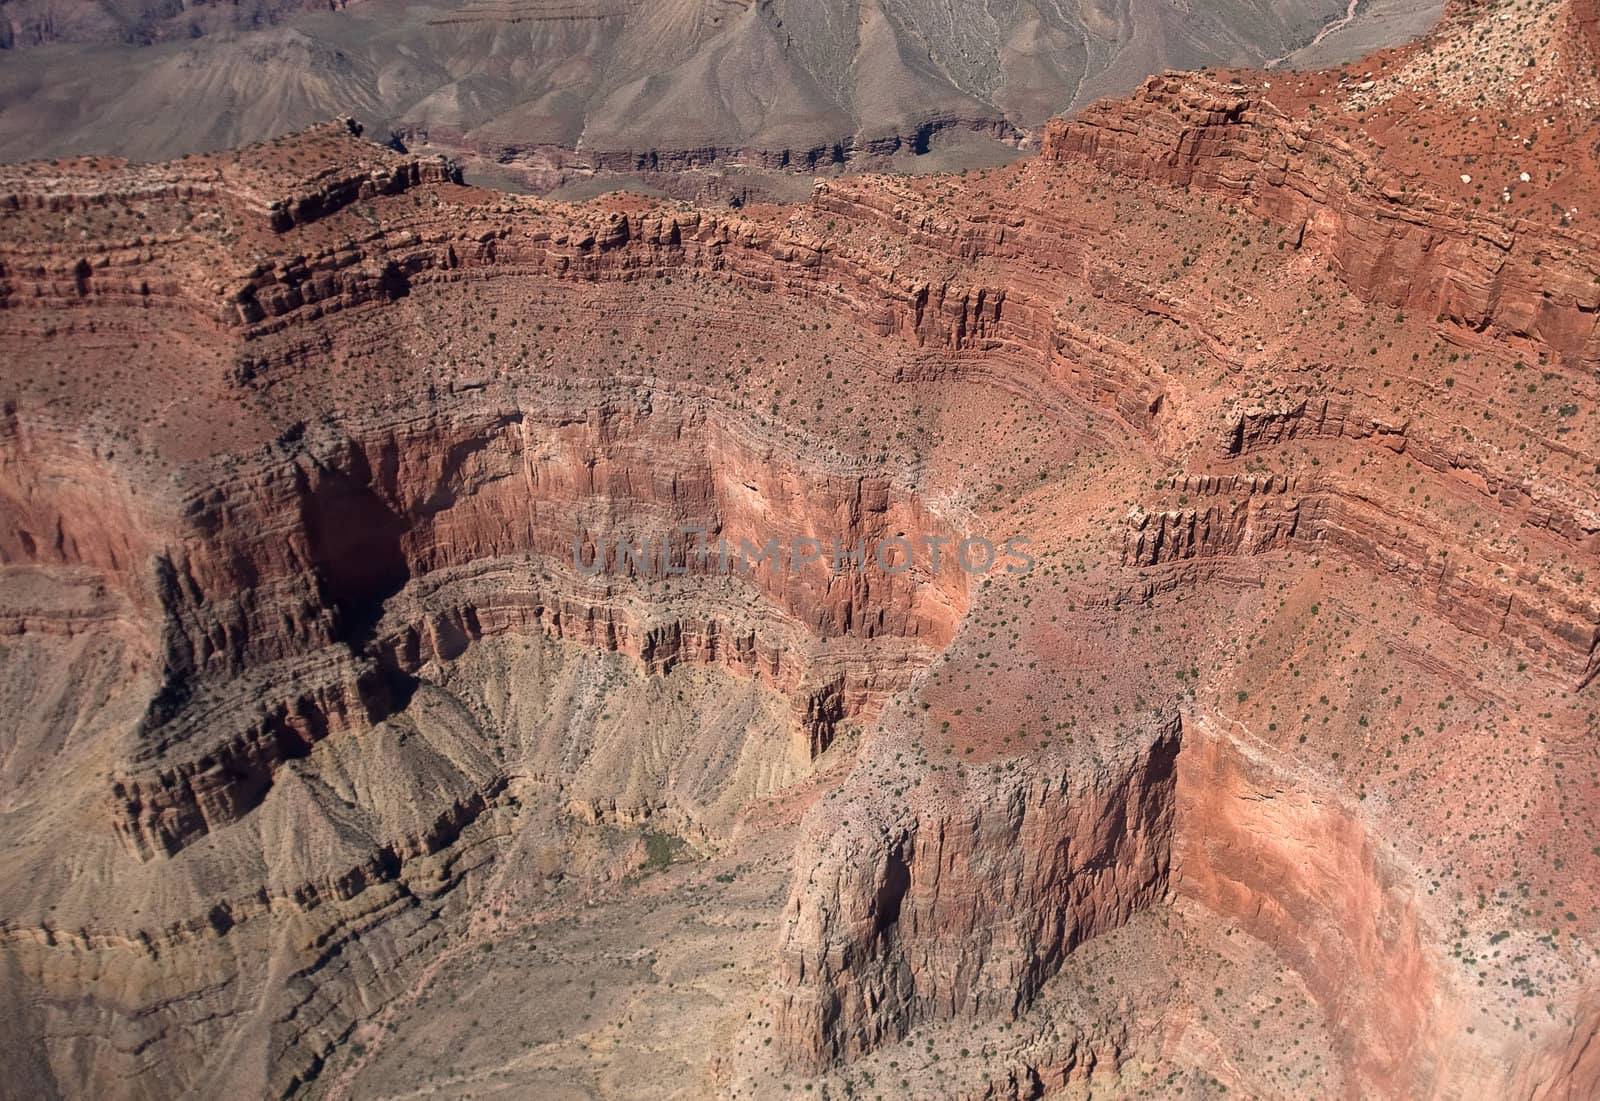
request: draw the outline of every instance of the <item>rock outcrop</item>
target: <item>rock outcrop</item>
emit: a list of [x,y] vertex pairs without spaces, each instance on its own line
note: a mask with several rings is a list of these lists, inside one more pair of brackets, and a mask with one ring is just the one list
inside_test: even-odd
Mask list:
[[[1060,754],[1031,761],[1028,772],[996,775],[979,768],[919,786],[912,798],[888,800],[846,787],[817,808],[801,853],[780,939],[774,1029],[784,1057],[802,1066],[825,1066],[899,1039],[925,1021],[1007,1019],[1020,1013],[1078,943],[1121,925],[1131,914],[1166,897],[1171,857],[1174,770],[1179,748],[1179,724],[1176,719],[1149,724],[1108,759],[1090,762]],[[877,747],[883,772],[893,772],[889,741]],[[884,784],[870,765],[859,773],[862,785]]]
[[1116,174],[1207,192],[1278,222],[1289,230],[1296,247],[1311,248],[1327,259],[1353,290],[1374,303],[1416,311],[1475,331],[1489,327],[1508,338],[1520,338],[1593,369],[1600,369],[1600,240],[1591,232],[1561,226],[1539,229],[1517,219],[1481,210],[1394,169],[1317,118],[1293,116],[1274,104],[1268,92],[1188,74],[1151,76],[1130,99],[1096,104],[1076,119],[1052,122],[1041,141],[1041,156],[1054,160],[1083,157]]

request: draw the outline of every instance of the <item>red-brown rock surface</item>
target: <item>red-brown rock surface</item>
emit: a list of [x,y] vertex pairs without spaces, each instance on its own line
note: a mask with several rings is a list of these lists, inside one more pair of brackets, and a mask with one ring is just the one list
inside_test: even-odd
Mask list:
[[[267,145],[155,167],[87,160],[0,170],[0,700],[11,720],[0,747],[0,1024],[15,1087],[27,1096],[375,1096],[428,1084],[444,1093],[771,1096],[775,1089],[992,1098],[1082,1088],[1118,1095],[1580,1098],[1596,1080],[1600,488],[1592,149],[1548,150],[1594,118],[1591,5],[1455,11],[1430,41],[1341,74],[1170,75],[1053,128],[1037,161],[969,175],[822,182],[806,204],[722,213],[617,195],[576,207],[463,187],[446,164],[366,143],[343,122]],[[615,548],[687,529],[751,548],[801,537],[868,549],[862,571],[825,560],[725,572],[677,542],[670,572],[617,563]],[[1032,570],[967,571],[919,552],[903,573],[872,560],[882,539],[1023,539]],[[1548,73],[1461,90],[1452,62],[1516,61],[1550,34],[1563,44]]]

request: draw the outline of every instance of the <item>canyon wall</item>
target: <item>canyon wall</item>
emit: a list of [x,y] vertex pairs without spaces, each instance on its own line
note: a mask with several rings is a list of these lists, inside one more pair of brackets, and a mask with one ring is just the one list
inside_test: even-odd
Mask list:
[[[1509,555],[1460,550],[1422,515],[1404,515],[1361,485],[1327,477],[1297,493],[1283,479],[1230,477],[1224,480],[1178,479],[1168,492],[1186,499],[1190,494],[1212,501],[1151,509],[1136,505],[1125,518],[1122,563],[1145,568],[1214,557],[1247,557],[1290,549],[1313,553],[1334,553],[1379,572],[1405,588],[1460,629],[1485,638],[1512,638],[1529,651],[1547,658],[1568,684],[1580,688],[1591,682],[1600,668],[1600,610],[1587,592],[1560,587]],[[1586,547],[1595,536],[1586,529],[1569,546]]]
[[[1110,752],[1054,749],[1027,759],[1027,768],[971,766],[949,779],[935,770],[908,792],[896,778],[913,743],[881,732],[850,781],[810,813],[780,936],[780,966],[769,997],[774,1050],[793,1067],[814,1070],[847,1064],[932,1023],[1018,1020],[1075,946],[1118,928],[1138,911],[1184,898],[1261,944],[1305,984],[1337,1047],[1345,1097],[1580,1096],[1596,1081],[1585,1016],[1533,1043],[1477,1013],[1467,970],[1440,950],[1442,915],[1417,886],[1416,870],[1357,801],[1342,796],[1328,779],[1291,764],[1225,717],[1193,713],[1148,723]],[[1124,1055],[1084,1037],[1085,1048],[1055,1065],[1045,1043],[1033,1082],[1112,1082]],[[910,716],[890,713],[887,729]]]
[[[1434,939],[1404,870],[1369,832],[1358,811],[1312,781],[1275,768],[1264,756],[1200,719],[1188,722],[1177,766],[1173,890],[1230,919],[1275,949],[1288,966],[1302,974],[1343,1046],[1349,1096],[1449,1096],[1450,1067],[1438,1055],[1460,1025],[1429,945]],[[1381,982],[1351,983],[1350,975],[1382,976]]]
[[1017,773],[977,766],[931,777],[907,798],[885,798],[893,739],[886,737],[848,787],[813,811],[780,937],[773,1026],[784,1058],[800,1065],[823,1066],[895,1041],[920,1022],[1016,1016],[1077,944],[1125,922],[1131,913],[1161,901],[1167,890],[1178,722],[1150,721],[1118,751],[1099,761],[1049,755]]
[[[506,631],[531,631],[635,655],[660,672],[683,660],[710,662],[767,679],[796,697],[797,723],[808,754],[822,752],[841,718],[867,717],[910,669],[901,652],[871,645],[879,638],[934,652],[962,613],[966,578],[949,563],[936,577],[864,569],[835,572],[829,558],[791,569],[771,561],[740,564],[744,547],[764,549],[775,533],[769,514],[785,517],[784,554],[795,535],[870,547],[896,531],[952,535],[945,522],[884,480],[809,470],[746,438],[663,403],[650,412],[602,408],[575,419],[555,409],[437,414],[365,438],[334,433],[284,450],[248,481],[205,493],[163,539],[149,611],[163,621],[166,681],[112,786],[119,831],[142,857],[168,852],[259,804],[276,768],[330,733],[382,719],[403,698],[409,677],[426,661],[456,656],[474,638]],[[667,598],[659,570],[616,561],[616,542],[659,544],[683,527],[704,528],[713,548],[704,560],[680,544],[673,551],[689,591]],[[473,564],[532,558],[544,564],[540,579],[523,578],[512,592],[471,585]],[[771,613],[751,613],[747,599],[696,601],[696,585],[714,582],[770,601]],[[591,565],[597,540],[610,547],[606,571],[585,578],[573,556]],[[297,690],[278,699],[292,657]],[[724,572],[715,547],[728,544],[733,564]],[[856,640],[855,649],[825,646],[831,640]]]
[[[470,874],[531,839],[509,837],[525,796],[555,821],[696,831],[672,775],[674,753],[755,774],[718,811],[777,794],[745,833],[798,841],[767,998],[776,1062],[805,1075],[845,1068],[917,1030],[1019,1020],[1078,946],[1174,899],[1248,936],[1310,991],[1353,1096],[1446,1097],[1478,1078],[1514,1096],[1581,1097],[1594,1083],[1592,999],[1551,994],[1552,1036],[1461,1038],[1472,1002],[1397,825],[1399,811],[1374,798],[1405,728],[1338,718],[1303,758],[1220,732],[1248,702],[1236,672],[1337,677],[1438,712],[1438,759],[1406,764],[1420,801],[1450,761],[1505,738],[1574,754],[1520,775],[1581,827],[1584,807],[1537,785],[1586,772],[1583,703],[1600,667],[1600,613],[1584,575],[1600,548],[1588,421],[1541,441],[1540,397],[1477,389],[1527,348],[1556,358],[1538,385],[1581,387],[1596,361],[1587,237],[1509,229],[1376,179],[1360,153],[1208,78],[1162,78],[1132,100],[1050,128],[1042,161],[968,179],[827,181],[800,207],[729,214],[623,197],[572,208],[464,187],[448,165],[356,141],[348,124],[191,166],[71,165],[0,171],[0,330],[20,351],[0,424],[0,558],[8,595],[0,627],[33,669],[68,651],[44,640],[114,629],[129,674],[138,714],[54,705],[39,744],[61,745],[94,797],[42,811],[108,848],[88,874],[39,858],[51,881],[2,929],[7,959],[73,1039],[29,1042],[105,1093],[139,1076],[140,1051],[183,1062],[194,1085],[228,1014],[202,977],[272,967],[293,1001],[270,1040],[275,1089],[313,1088],[361,1022],[404,993],[400,966],[447,952],[442,925],[465,913],[492,930],[508,909]],[[797,536],[847,544],[1014,528],[1040,535],[1037,574],[975,581],[950,569],[836,571],[823,561],[727,574],[679,545],[660,572],[614,555],[690,526],[740,549]],[[1332,386],[1290,326],[1322,254],[1361,296],[1413,310],[1366,373]],[[1289,248],[1239,252],[1288,303],[1241,297],[1235,271],[1199,246],[1259,233],[1230,203],[1290,226]],[[1441,332],[1494,347],[1451,388],[1410,364]],[[1307,660],[1343,592],[1364,607],[1360,652]],[[697,886],[789,871],[769,853],[736,867],[737,851]],[[624,856],[606,869],[608,889],[667,896]],[[1436,808],[1416,811],[1425,859],[1456,843]],[[598,725],[638,745],[602,783]],[[85,894],[127,881],[126,908],[101,922]],[[1531,874],[1561,837],[1507,838]],[[1049,1072],[1060,1083],[1091,1058],[1073,1040]],[[1169,184],[1151,205],[1109,173]],[[1412,632],[1445,641],[1425,662],[1404,648]],[[25,827],[39,809],[0,791],[0,805]],[[55,615],[45,575],[79,603]],[[1530,443],[1558,457],[1541,473],[1525,460]],[[1470,715],[1449,694],[1475,672]],[[117,1025],[116,1053],[90,1037]]]
[[1041,156],[1050,160],[1087,159],[1111,173],[1211,193],[1288,227],[1297,245],[1323,254],[1355,292],[1372,301],[1411,310],[1475,330],[1491,327],[1504,337],[1525,339],[1590,369],[1600,368],[1600,243],[1592,233],[1573,228],[1526,226],[1435,193],[1428,185],[1400,175],[1315,120],[1287,114],[1262,93],[1189,73],[1151,76],[1132,97],[1095,104],[1075,119],[1052,121],[1041,140]]

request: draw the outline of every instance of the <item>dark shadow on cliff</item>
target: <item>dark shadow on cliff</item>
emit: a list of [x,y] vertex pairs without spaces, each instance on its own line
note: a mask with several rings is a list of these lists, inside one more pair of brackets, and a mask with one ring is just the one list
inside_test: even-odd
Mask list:
[[369,642],[387,601],[410,580],[410,571],[402,543],[408,525],[372,488],[374,476],[366,456],[358,449],[352,449],[349,470],[322,467],[309,475],[301,509],[313,565],[324,586],[325,597],[337,616],[339,639],[359,651]]

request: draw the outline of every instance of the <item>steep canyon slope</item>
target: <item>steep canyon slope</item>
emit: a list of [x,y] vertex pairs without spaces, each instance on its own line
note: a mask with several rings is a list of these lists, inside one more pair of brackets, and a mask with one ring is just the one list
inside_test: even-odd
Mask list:
[[[1196,1096],[1574,1099],[1600,1091],[1600,688],[1600,256],[1594,228],[1597,25],[1594,1],[1459,5],[1426,41],[1338,71],[1169,73],[1045,130],[1038,159],[964,175],[821,179],[804,203],[715,210],[623,194],[573,205],[467,187],[449,161],[368,142],[347,119],[234,151],[150,166],[92,157],[0,168],[0,826],[0,1092],[12,1097],[768,1096]],[[683,528],[732,543],[1026,540],[1031,571],[915,555],[907,570],[825,556],[730,571],[692,552]],[[649,540],[669,554],[651,566],[616,551]]]

